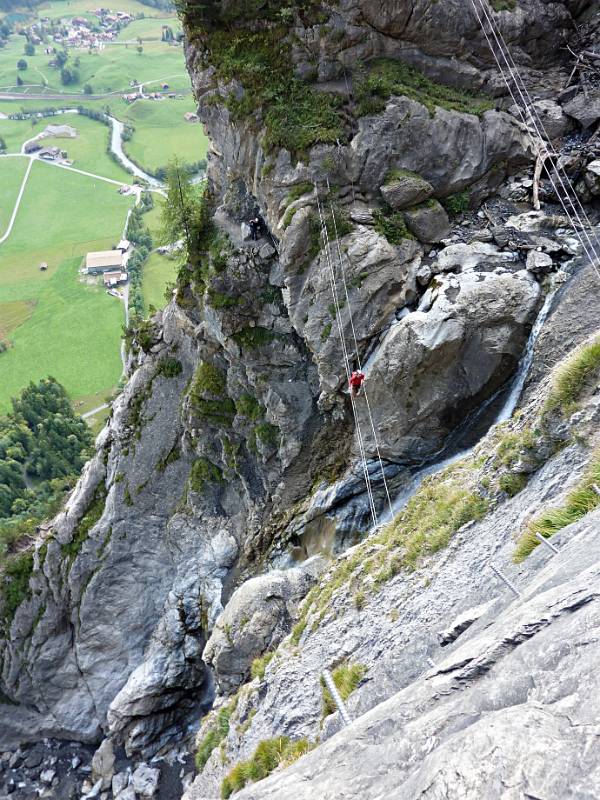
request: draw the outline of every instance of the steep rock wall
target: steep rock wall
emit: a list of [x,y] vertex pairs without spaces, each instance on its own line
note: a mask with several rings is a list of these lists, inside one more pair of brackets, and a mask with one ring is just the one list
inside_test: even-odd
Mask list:
[[[437,401],[444,424],[422,424],[417,445],[393,431],[383,442],[390,462],[417,460],[436,450],[455,424],[513,374],[540,300],[537,281],[523,273],[524,257],[499,276],[494,259],[478,264],[480,275],[466,273],[444,283],[444,296],[434,296],[440,242],[451,226],[438,201],[469,188],[473,206],[499,186],[506,175],[531,159],[528,138],[513,118],[485,101],[478,115],[464,110],[439,107],[435,86],[391,92],[371,113],[357,114],[351,65],[376,57],[405,58],[440,79],[452,59],[449,82],[476,90],[492,75],[478,70],[484,44],[470,36],[474,20],[454,3],[384,3],[375,28],[371,3],[343,3],[327,10],[329,25],[307,15],[296,17],[288,51],[294,79],[309,68],[318,79],[312,98],[325,94],[339,111],[340,141],[312,142],[303,152],[264,142],[262,108],[239,114],[245,91],[239,81],[214,69],[204,34],[188,21],[187,59],[202,117],[210,137],[209,185],[216,204],[217,247],[208,259],[209,280],[201,284],[191,271],[175,301],[154,321],[149,343],[132,357],[130,382],[114,404],[112,418],[98,440],[97,450],[63,512],[40,536],[30,594],[17,612],[2,648],[2,692],[18,705],[1,706],[3,744],[50,735],[93,741],[109,731],[133,753],[153,754],[176,739],[214,695],[211,678],[200,659],[205,642],[236,582],[262,569],[268,551],[290,564],[289,539],[302,540],[304,504],[314,488],[358,501],[352,516],[352,534],[366,530],[366,506],[360,481],[353,472],[356,451],[340,347],[327,292],[327,265],[339,258],[351,274],[350,305],[357,310],[358,356],[374,359],[373,384],[382,423],[389,417],[386,403],[400,406],[408,427],[419,417],[403,395],[405,383],[389,366],[405,345],[388,354],[390,324],[400,323],[393,335],[433,321],[446,344],[466,319],[459,290],[462,285],[511,283],[489,315],[486,290],[469,294],[476,322],[466,326],[457,356],[462,377],[458,391],[455,373],[441,379]],[[555,53],[570,26],[567,4],[529,1],[500,19],[527,56]],[[388,209],[380,188],[406,170],[431,185],[419,236],[407,236],[403,209]],[[328,217],[349,223],[328,247],[319,240],[317,196]],[[271,234],[254,247],[242,239],[243,224],[259,209]],[[409,348],[415,371],[426,384],[438,369],[436,359],[420,358]],[[473,350],[490,344],[485,369],[473,359]],[[523,20],[536,20],[538,38],[528,38]],[[391,216],[402,232],[400,239],[384,232]],[[160,365],[167,358],[181,366],[174,376]],[[345,313],[339,318],[347,335],[352,328]]]

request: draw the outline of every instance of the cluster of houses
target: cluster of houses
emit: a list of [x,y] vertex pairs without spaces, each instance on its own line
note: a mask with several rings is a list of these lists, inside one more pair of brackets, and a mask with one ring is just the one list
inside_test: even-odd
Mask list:
[[[40,45],[49,35],[52,41],[65,47],[75,47],[91,49],[102,49],[105,43],[114,40],[121,29],[130,23],[135,18],[131,14],[121,11],[113,11],[107,8],[98,8],[91,13],[98,19],[93,21],[81,16],[75,16],[69,20],[64,19],[59,22],[43,16],[39,21],[31,25],[27,32],[27,38],[33,45]],[[51,52],[50,48],[46,48],[47,53]]]
[[111,290],[120,285],[126,284],[128,280],[128,275],[126,268],[130,246],[130,242],[123,239],[114,250],[90,252],[86,254],[85,265],[81,273],[93,276],[102,276],[102,280],[104,285],[107,290]]

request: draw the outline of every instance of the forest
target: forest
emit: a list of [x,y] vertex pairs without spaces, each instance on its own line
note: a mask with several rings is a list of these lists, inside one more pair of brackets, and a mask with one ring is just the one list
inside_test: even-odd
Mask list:
[[87,424],[74,413],[67,393],[55,379],[49,377],[36,384],[30,383],[13,402],[13,411],[0,419],[0,563],[8,556],[22,537],[33,533],[37,524],[58,509],[67,491],[73,487],[76,479],[91,451],[92,438]]

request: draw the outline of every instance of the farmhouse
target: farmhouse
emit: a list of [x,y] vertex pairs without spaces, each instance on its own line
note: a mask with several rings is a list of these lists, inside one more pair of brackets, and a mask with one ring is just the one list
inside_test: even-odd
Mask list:
[[119,250],[123,253],[127,252],[130,246],[130,242],[126,239],[122,239],[117,246],[117,250]]
[[119,250],[110,250],[106,251],[89,252],[86,256],[85,272],[88,274],[102,274],[113,271],[120,271],[123,264],[123,253]]
[[113,271],[105,272],[103,276],[103,282],[105,287],[110,288],[127,282],[128,278],[128,273],[123,271],[117,270],[119,271]]

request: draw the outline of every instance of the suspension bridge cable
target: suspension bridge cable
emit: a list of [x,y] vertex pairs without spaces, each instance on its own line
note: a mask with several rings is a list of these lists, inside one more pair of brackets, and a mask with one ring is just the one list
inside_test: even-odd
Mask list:
[[[362,366],[356,331],[354,323],[351,304],[345,276],[345,272],[342,253],[339,239],[338,230],[334,207],[331,198],[331,187],[327,178],[327,185],[332,218],[341,277],[350,324],[358,366],[360,371],[362,371]],[[382,479],[390,512],[393,515],[393,509],[378,440],[376,428],[374,422],[366,388],[367,387],[363,387],[363,394],[365,398],[369,420],[374,439],[375,448],[380,467]]]
[[[342,349],[347,380],[350,380],[350,363],[342,324],[341,313],[335,278],[335,273],[331,257],[331,247],[325,219],[316,184],[317,204],[321,226],[321,233],[325,246],[325,256],[329,273],[334,305]],[[363,438],[358,414],[355,401],[351,394],[351,403],[356,427],[358,444],[369,501],[370,510],[374,525],[378,526],[378,518],[367,464]]]

